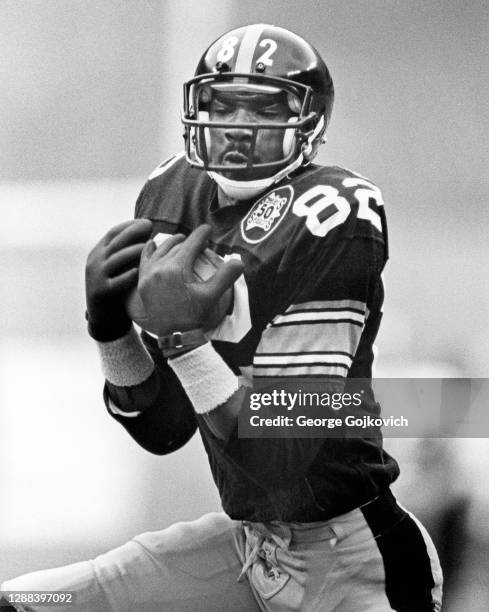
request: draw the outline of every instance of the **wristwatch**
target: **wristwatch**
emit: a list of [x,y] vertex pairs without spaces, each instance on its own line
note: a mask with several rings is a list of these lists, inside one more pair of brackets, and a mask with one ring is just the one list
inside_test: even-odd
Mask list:
[[177,356],[204,344],[208,341],[207,340],[202,329],[199,328],[182,332],[176,331],[168,335],[158,337],[157,342],[160,349],[162,350],[164,357],[168,358]]

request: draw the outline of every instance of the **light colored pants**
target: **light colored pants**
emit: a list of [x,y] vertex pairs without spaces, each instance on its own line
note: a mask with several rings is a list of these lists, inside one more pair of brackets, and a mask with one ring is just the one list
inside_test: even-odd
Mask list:
[[[383,612],[394,609],[417,612],[439,611],[441,604],[441,572],[434,547],[421,525],[410,515],[383,534],[375,534],[361,510],[357,509],[326,522],[310,523],[250,523],[234,521],[222,513],[210,513],[193,522],[178,523],[162,531],[144,533],[122,546],[92,560],[25,575],[2,584],[2,591],[74,591],[75,603],[68,607],[58,606],[51,608],[60,612],[162,612],[238,612],[266,611],[343,612]],[[49,609],[31,604],[17,609],[45,611]]]

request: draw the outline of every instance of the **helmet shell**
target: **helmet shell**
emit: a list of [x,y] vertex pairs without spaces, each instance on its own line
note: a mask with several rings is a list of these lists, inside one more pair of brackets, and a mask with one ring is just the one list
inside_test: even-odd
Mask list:
[[329,123],[334,99],[334,90],[332,78],[326,64],[313,46],[295,33],[280,27],[264,24],[254,24],[235,29],[221,36],[209,46],[201,58],[195,72],[195,76],[219,72],[245,73],[282,78],[311,87],[312,94],[309,111],[314,111],[324,116],[325,126]]
[[[253,197],[299,168],[311,162],[323,140],[323,136],[330,119],[334,98],[334,87],[328,68],[315,48],[301,37],[283,28],[265,24],[253,24],[229,31],[213,42],[204,53],[197,66],[194,77],[185,83],[182,117],[187,160],[191,165],[206,170],[231,199],[244,199]],[[292,115],[286,120],[231,122],[210,116],[209,105],[214,90],[234,90],[238,97],[253,91],[285,93]],[[209,155],[213,130],[246,130],[250,143],[245,162],[238,162],[234,165],[218,162]],[[278,130],[282,136],[282,154],[272,160],[262,162],[255,160],[255,149],[262,130]],[[235,173],[234,178],[229,177],[230,172]]]

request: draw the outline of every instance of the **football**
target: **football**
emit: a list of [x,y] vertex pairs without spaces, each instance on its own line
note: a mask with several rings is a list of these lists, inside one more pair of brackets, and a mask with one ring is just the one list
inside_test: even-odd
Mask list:
[[[195,261],[193,270],[196,280],[201,282],[205,281],[214,275],[217,269],[224,263],[224,259],[212,250],[206,248],[198,257]],[[147,317],[143,303],[136,287],[130,294],[126,302],[126,308],[128,315],[134,323],[151,334],[156,335],[156,330],[152,327],[151,322]],[[231,286],[222,296],[218,304],[209,314],[207,319],[204,324],[204,331],[212,330],[218,326],[231,309],[233,302],[233,289]],[[158,233],[153,239],[156,246],[160,246],[171,234]]]

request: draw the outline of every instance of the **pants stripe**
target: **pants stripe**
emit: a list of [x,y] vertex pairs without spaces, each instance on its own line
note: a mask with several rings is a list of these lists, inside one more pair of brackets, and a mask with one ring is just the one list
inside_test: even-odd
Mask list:
[[[377,546],[382,557],[385,570],[385,587],[387,597],[393,610],[405,612],[438,612],[441,608],[441,572],[434,547],[429,536],[422,525],[409,513],[397,504],[391,493],[383,497],[379,508],[374,502],[361,509],[365,518],[376,539]],[[386,520],[386,513],[391,517]]]

